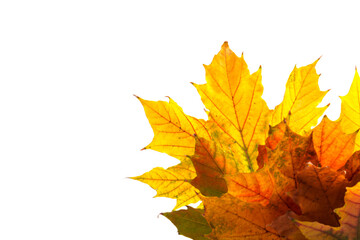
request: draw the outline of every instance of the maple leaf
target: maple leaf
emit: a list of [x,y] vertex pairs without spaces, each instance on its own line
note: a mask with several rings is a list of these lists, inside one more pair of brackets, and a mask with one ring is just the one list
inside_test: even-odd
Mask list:
[[195,135],[201,136],[210,140],[210,136],[205,126],[206,124],[204,120],[196,118],[186,115],[180,107],[169,97],[169,102],[159,101],[147,101],[137,96],[143,106],[148,119],[154,132],[154,137],[151,143],[143,149],[150,149],[166,153],[183,161],[178,165],[167,169],[155,168],[149,172],[137,177],[131,178],[148,184],[157,191],[156,197],[167,197],[177,199],[176,205],[174,209],[176,209],[191,203],[195,203],[199,201],[196,189],[189,183],[195,176],[195,171],[191,162],[185,156],[193,154],[195,147]]
[[[277,206],[284,213],[287,211],[292,211],[298,214],[303,214],[297,203],[294,202],[289,193],[295,191],[297,187],[296,175],[305,167],[307,162],[317,163],[317,159],[315,151],[312,144],[312,136],[302,136],[295,133],[289,128],[285,122],[282,122],[275,127],[271,127],[271,132],[267,140],[267,147],[268,145],[269,139],[274,139],[273,143],[275,144],[260,153],[261,158],[266,159],[264,166],[270,173],[273,183],[273,193],[270,199],[270,204]],[[266,181],[264,185],[269,185],[269,181]],[[272,134],[277,135],[275,140]]]
[[153,189],[157,190],[157,195],[154,197],[166,197],[170,198],[177,199],[177,202],[174,210],[186,205],[200,201],[196,190],[190,183],[192,179],[196,177],[195,170],[190,160],[184,161],[177,165],[164,169],[160,167],[152,169],[152,170],[139,176],[131,178],[150,185]]
[[191,155],[194,153],[195,143],[194,133],[195,134],[204,138],[211,138],[205,126],[205,121],[201,119],[197,119],[193,117],[186,115],[180,107],[169,97],[169,102],[159,101],[147,101],[137,96],[143,106],[148,119],[154,132],[154,137],[151,143],[143,149],[150,149],[165,153],[166,153],[181,160],[185,159],[187,155]]
[[253,204],[241,201],[229,194],[224,194],[221,198],[215,197],[202,198],[205,206],[205,218],[213,228],[211,233],[206,236],[212,239],[247,239],[249,240],[264,239],[274,240],[279,239],[284,239],[275,230],[268,226],[273,220],[282,215],[282,212],[278,211],[277,206],[269,206],[265,208],[259,204]]
[[[343,130],[347,133],[352,133],[356,131],[360,128],[360,77],[356,68],[354,78],[348,93],[344,96],[340,97],[342,102],[341,103],[341,111],[340,118],[342,119],[341,124]],[[357,135],[356,142],[355,151],[360,150],[360,135]]]
[[208,196],[219,196],[227,192],[227,186],[224,177],[227,174],[231,174],[237,172],[238,170],[236,165],[237,163],[232,153],[232,152],[222,148],[221,145],[217,145],[216,142],[212,141],[211,142],[201,138],[197,138],[195,150],[195,154],[192,156],[190,156],[196,170],[197,176],[191,183],[200,190],[203,195]]
[[242,172],[254,172],[257,168],[257,148],[260,143],[262,146],[265,142],[269,119],[270,112],[265,102],[261,97],[263,91],[263,87],[261,83],[261,68],[256,72],[250,75],[247,65],[243,57],[237,57],[235,53],[230,50],[227,41],[222,46],[221,50],[214,58],[211,64],[207,66],[205,65],[207,83],[200,85],[194,84],[198,91],[205,106],[210,111],[209,116],[218,126],[219,130],[223,132],[233,142],[231,147],[239,162],[243,164]]
[[164,213],[161,213],[170,220],[178,229],[178,233],[184,236],[191,238],[195,240],[209,240],[205,235],[211,233],[211,228],[206,220],[203,215],[205,210],[201,209],[195,209],[188,206],[186,210],[182,210]]
[[299,134],[303,135],[310,131],[311,127],[316,125],[319,117],[324,113],[328,106],[319,108],[317,107],[328,91],[320,91],[318,84],[319,75],[316,73],[315,66],[319,59],[312,64],[298,68],[295,66],[288,79],[284,96],[282,103],[275,107],[274,111],[272,113],[270,124],[273,126],[277,125],[285,119],[289,117],[288,124],[293,131]]
[[273,178],[271,174],[267,168],[264,168],[254,173],[238,173],[232,176],[230,175],[225,177],[228,189],[228,193],[233,196],[245,202],[256,202],[264,206],[268,205],[271,200],[271,196],[273,195],[274,187]]
[[[310,162],[318,166],[318,160],[313,146],[312,135],[308,136],[302,136],[293,132],[285,122],[282,122],[275,127],[275,129],[280,129],[282,137],[280,142],[278,142],[275,149],[268,151],[268,157],[270,166],[271,165],[275,172],[279,172],[288,178],[292,179],[296,187],[297,183],[296,174],[300,171],[306,167],[306,163]],[[276,133],[279,131],[276,131],[272,130]]]
[[234,157],[233,153],[220,145],[216,145],[214,141],[210,142],[200,138],[196,142],[195,154],[190,157],[196,169],[197,177],[191,182],[195,187],[199,189],[204,196],[220,196],[225,193],[228,192],[239,199],[250,202],[258,202],[266,206],[272,194],[273,189],[272,178],[267,169],[263,169],[259,171],[251,173],[242,173],[238,170],[242,168],[238,166],[240,164]]
[[297,175],[298,188],[293,194],[294,199],[300,206],[303,214],[302,219],[321,222],[322,223],[333,226],[339,226],[339,218],[337,214],[333,212],[334,209],[343,206],[346,187],[348,183],[346,180],[344,175],[328,167],[320,168],[308,163],[308,166],[299,173]]
[[350,134],[345,134],[342,130],[340,126],[341,124],[341,120],[337,121],[332,121],[325,116],[319,125],[313,129],[313,137],[314,147],[318,156],[320,163],[322,167],[328,166],[333,169],[337,170],[344,166],[347,161],[352,154],[354,149],[355,144],[355,140],[357,132]]
[[320,239],[329,240],[355,240],[360,239],[360,224],[359,226],[360,218],[360,183],[359,183],[352,187],[348,187],[345,196],[345,204],[343,207],[335,209],[335,212],[339,214],[340,218],[340,227],[333,227],[319,223],[315,222],[308,222],[296,221],[296,223],[299,227],[303,234],[310,240],[316,240]]

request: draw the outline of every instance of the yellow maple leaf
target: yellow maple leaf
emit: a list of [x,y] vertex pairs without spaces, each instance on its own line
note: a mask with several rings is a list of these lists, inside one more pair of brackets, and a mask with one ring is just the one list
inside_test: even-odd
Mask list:
[[196,177],[196,173],[194,168],[190,160],[184,161],[177,165],[166,169],[159,167],[155,168],[148,172],[140,176],[131,178],[147,184],[157,191],[157,195],[154,197],[166,197],[170,198],[177,199],[177,202],[174,210],[186,205],[200,201],[198,196],[198,192],[190,183],[191,180]]
[[319,75],[316,73],[315,66],[319,59],[312,64],[299,68],[295,67],[291,73],[287,82],[284,97],[282,103],[275,107],[275,109],[272,113],[271,122],[272,127],[276,125],[288,117],[288,124],[291,130],[299,134],[303,135],[310,131],[311,127],[316,125],[319,117],[322,115],[328,106],[319,108],[317,107],[328,91],[320,91],[318,84]]
[[205,65],[207,83],[200,85],[194,84],[198,91],[204,104],[209,111],[210,118],[216,123],[219,131],[223,132],[223,135],[230,139],[231,147],[239,162],[245,165],[241,172],[254,172],[257,168],[256,158],[258,154],[257,149],[258,145],[264,145],[268,129],[269,117],[270,112],[265,102],[261,97],[263,92],[263,87],[261,83],[261,68],[256,72],[250,75],[247,65],[243,57],[237,57],[235,53],[230,50],[227,42],[225,42],[220,51],[214,58],[211,64],[207,66]]
[[195,145],[195,140],[194,135],[201,136],[209,140],[210,136],[205,126],[205,121],[201,119],[197,119],[193,117],[186,115],[180,107],[169,97],[169,102],[159,101],[148,101],[136,96],[139,99],[143,106],[147,117],[150,123],[154,133],[154,137],[151,143],[143,149],[150,149],[165,153],[166,153],[181,160],[185,159],[187,155],[191,155],[194,153]]
[[[347,133],[352,133],[356,131],[360,128],[360,78],[357,70],[356,69],[354,78],[348,93],[344,96],[340,97],[342,102],[341,105],[341,111],[340,118],[342,119],[341,126],[343,130]],[[360,150],[360,135],[358,134],[356,138],[355,145],[355,151]]]

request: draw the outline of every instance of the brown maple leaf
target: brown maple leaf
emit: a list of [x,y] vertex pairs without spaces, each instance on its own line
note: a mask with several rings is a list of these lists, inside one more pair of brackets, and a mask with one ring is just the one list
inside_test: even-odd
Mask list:
[[318,222],[333,226],[339,226],[339,218],[337,214],[333,212],[334,209],[343,206],[345,193],[348,182],[346,180],[344,175],[328,167],[320,168],[308,163],[308,166],[299,173],[297,175],[298,188],[293,193],[293,199],[300,205],[302,212],[301,219],[311,221],[318,221]]
[[360,224],[359,226],[360,218],[360,182],[358,184],[352,187],[348,187],[345,197],[345,205],[341,208],[337,208],[335,211],[340,217],[339,227],[333,227],[315,222],[306,222],[296,221],[296,223],[299,227],[303,234],[310,240],[317,240],[321,239],[332,240],[355,240],[359,239],[360,235]]

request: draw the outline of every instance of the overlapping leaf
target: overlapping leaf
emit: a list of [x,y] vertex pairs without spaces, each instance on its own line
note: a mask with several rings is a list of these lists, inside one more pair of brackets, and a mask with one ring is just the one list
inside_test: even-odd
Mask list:
[[181,160],[185,159],[187,155],[191,155],[194,153],[195,145],[195,141],[194,134],[209,139],[210,135],[205,127],[205,121],[201,119],[197,119],[193,117],[186,115],[180,107],[169,97],[169,102],[159,101],[148,101],[137,97],[143,105],[146,115],[154,132],[154,137],[151,143],[143,149],[150,149],[165,153],[166,153]]
[[197,193],[196,189],[190,184],[191,180],[196,177],[196,173],[194,168],[190,160],[187,160],[175,166],[165,169],[159,167],[155,168],[148,172],[140,176],[131,178],[145,183],[149,185],[154,189],[157,190],[157,195],[154,197],[166,197],[176,199],[178,200],[174,209],[176,209],[189,204],[198,202],[200,200]]
[[196,142],[195,154],[189,158],[192,160],[196,170],[197,176],[191,183],[200,190],[203,195],[208,196],[220,196],[226,192],[246,202],[258,202],[264,205],[268,204],[273,192],[273,180],[271,175],[267,168],[253,173],[243,173],[239,172],[238,161],[234,158],[234,154],[220,145],[216,145],[214,141],[211,142],[200,138]]
[[339,226],[339,218],[337,214],[333,212],[334,209],[343,206],[346,187],[348,183],[346,180],[344,175],[328,167],[320,168],[310,164],[297,175],[298,188],[293,194],[294,200],[300,205],[303,214],[301,219],[306,219],[310,221],[316,221],[333,226]]
[[256,161],[257,155],[257,148],[259,144],[264,145],[269,121],[269,110],[265,102],[261,97],[263,92],[263,87],[261,83],[261,68],[256,72],[250,75],[247,65],[242,55],[239,59],[229,48],[226,41],[222,47],[220,52],[215,56],[211,64],[205,67],[207,84],[200,85],[194,84],[198,91],[205,106],[210,112],[210,117],[227,136],[232,142],[231,147],[237,158],[239,163],[242,167],[241,172],[252,172],[257,169],[257,165]]
[[283,212],[278,210],[276,206],[269,206],[265,208],[259,204],[250,204],[242,201],[228,194],[224,194],[221,198],[216,197],[204,198],[202,199],[205,206],[205,218],[213,228],[212,233],[206,236],[213,240],[221,239],[228,240],[233,239],[238,240],[245,239],[249,240],[266,239],[273,240],[284,239],[275,230],[268,226],[272,221],[283,214]]
[[[298,186],[297,174],[305,168],[307,162],[311,162],[317,165],[318,161],[312,142],[312,136],[302,136],[293,132],[284,121],[276,126],[272,128],[273,133],[278,134],[279,131],[282,136],[281,140],[276,140],[276,147],[273,149],[269,148],[267,152],[268,163],[269,169],[272,173],[274,181],[274,190],[276,194],[272,199],[277,199],[272,201],[272,203],[282,207],[297,214],[302,214],[302,211],[297,203],[290,197],[290,193],[296,190]],[[271,134],[268,139],[272,138]]]
[[188,206],[186,210],[182,210],[164,213],[161,214],[168,218],[177,228],[179,233],[180,234],[195,240],[208,240],[210,239],[204,236],[211,232],[211,228],[206,220],[203,215],[205,210],[201,209],[195,209]]
[[287,129],[286,120],[283,121],[275,126],[270,126],[268,139],[267,137],[266,142],[266,147],[268,147],[273,150],[276,148],[277,144],[281,141],[284,136],[285,132]]
[[208,196],[219,196],[227,192],[227,186],[224,177],[227,174],[233,174],[238,171],[235,159],[231,151],[229,151],[221,147],[221,145],[217,145],[214,141],[207,141],[201,138],[197,138],[195,150],[195,154],[190,157],[193,163],[197,173],[197,176],[191,183],[200,190],[203,195]]
[[[342,102],[341,105],[341,113],[340,117],[342,120],[341,125],[343,129],[346,133],[352,133],[356,131],[360,128],[360,78],[357,70],[356,69],[354,78],[348,94],[342,97],[340,97]],[[360,135],[358,135],[356,139],[356,144],[355,151],[360,150]]]
[[303,135],[310,131],[311,127],[316,125],[319,117],[323,114],[327,107],[327,106],[319,108],[317,107],[328,91],[320,91],[318,84],[319,75],[316,73],[315,66],[319,59],[312,64],[299,68],[295,67],[291,73],[286,85],[285,94],[282,103],[278,105],[272,113],[271,124],[273,126],[277,125],[285,119],[289,117],[289,125],[292,130],[297,133]]
[[353,187],[348,188],[345,196],[345,205],[341,208],[334,210],[340,215],[340,227],[333,227],[315,222],[305,222],[297,221],[297,224],[304,235],[310,240],[317,240],[321,239],[326,240],[356,240],[360,239],[360,183],[359,183]]
[[238,173],[232,176],[224,176],[227,184],[229,194],[245,202],[255,202],[260,204],[264,206],[268,205],[273,194],[274,189],[274,185],[272,176],[268,169],[266,168],[260,170],[255,173]]
[[274,128],[280,128],[283,135],[280,142],[278,142],[275,149],[268,152],[269,164],[274,166],[276,172],[278,171],[288,178],[292,179],[296,187],[297,183],[296,176],[298,172],[302,170],[306,165],[306,163],[310,162],[318,166],[318,160],[314,149],[311,135],[306,137],[299,135],[295,133],[288,127],[286,123],[283,122]]
[[344,166],[347,161],[352,154],[354,149],[355,144],[355,140],[357,132],[350,134],[345,134],[340,127],[341,121],[332,121],[325,116],[321,122],[313,131],[313,137],[314,147],[318,156],[321,166],[325,167],[328,166],[335,170],[337,170]]
[[273,221],[270,225],[270,227],[276,230],[276,232],[288,240],[307,240],[307,239],[302,233],[299,229],[295,222],[293,220],[292,216],[294,216],[295,215],[291,212],[287,212],[287,213],[279,217]]

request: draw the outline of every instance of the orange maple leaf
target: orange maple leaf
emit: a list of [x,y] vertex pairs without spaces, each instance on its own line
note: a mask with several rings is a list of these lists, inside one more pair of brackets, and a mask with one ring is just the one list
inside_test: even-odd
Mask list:
[[357,132],[350,134],[345,134],[342,130],[340,126],[341,120],[333,122],[325,116],[319,125],[313,129],[313,138],[314,146],[320,162],[321,166],[325,167],[328,166],[335,170],[337,170],[345,165],[345,164],[354,151],[355,144],[355,140]]

